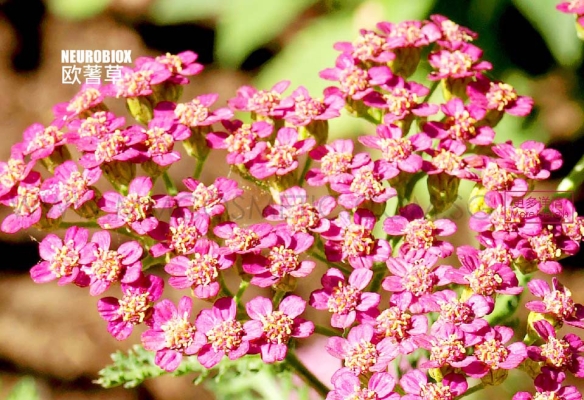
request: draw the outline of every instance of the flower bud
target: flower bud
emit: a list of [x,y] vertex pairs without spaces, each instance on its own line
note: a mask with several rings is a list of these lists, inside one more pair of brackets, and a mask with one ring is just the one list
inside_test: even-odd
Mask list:
[[135,178],[136,174],[136,165],[132,163],[115,160],[109,163],[104,163],[100,166],[104,175],[108,180],[116,189],[122,193],[126,191],[129,186],[130,182]]
[[296,289],[297,285],[297,279],[294,277],[290,275],[286,275],[277,283],[273,285],[272,286],[272,287],[275,291],[292,292]]
[[477,183],[471,191],[468,202],[468,208],[470,215],[474,215],[479,212],[482,211],[488,214],[493,210],[485,202],[485,196],[488,191],[481,183]]
[[101,195],[98,189],[92,186],[90,188],[94,193],[94,198],[85,202],[77,209],[73,209],[75,213],[84,218],[89,220],[93,220],[97,217],[100,212],[100,210],[97,204],[96,199],[101,196]]
[[163,101],[176,102],[180,99],[183,91],[183,86],[167,81],[160,84],[153,86],[153,93],[147,97],[151,98],[150,99],[152,104],[156,104]]
[[447,210],[452,206],[457,199],[460,180],[460,178],[443,173],[437,173],[439,174],[429,175],[427,183],[431,203],[434,208],[434,213],[437,214]]
[[316,141],[316,146],[325,144],[328,138],[329,125],[327,120],[314,120],[304,127],[299,128],[299,140],[307,139],[309,135],[313,137]]
[[411,47],[403,47],[395,50],[396,57],[389,65],[392,70],[393,74],[399,75],[405,79],[411,76],[416,70],[420,61],[421,57],[421,48]]
[[523,340],[528,346],[540,339],[540,337],[534,327],[534,323],[541,320],[545,320],[549,322],[554,328],[561,328],[562,325],[560,321],[548,314],[543,314],[535,312],[530,312],[528,316],[527,323],[527,332]]
[[71,156],[69,151],[66,146],[58,146],[54,148],[54,150],[49,156],[40,160],[49,173],[54,174],[55,168],[61,164],[66,161],[71,160]]
[[508,370],[502,369],[493,370],[491,369],[481,380],[485,385],[489,385],[494,386],[499,385],[505,381],[508,375]]
[[153,161],[149,160],[141,164],[142,168],[146,174],[150,176],[153,180],[153,181],[163,174],[169,167],[169,166],[164,167],[157,164]]
[[458,78],[456,79],[449,78],[441,80],[442,84],[443,96],[446,101],[448,101],[455,97],[458,97],[464,101],[467,99],[466,86],[471,82],[471,78]]
[[188,155],[196,158],[202,160],[206,159],[210,151],[208,144],[207,146],[206,134],[211,131],[211,126],[202,126],[200,127],[190,127],[191,133],[190,137],[182,142],[185,149]]
[[126,101],[127,108],[131,115],[139,122],[143,124],[147,125],[149,121],[153,118],[153,111],[152,106],[149,100],[145,97],[128,97]]

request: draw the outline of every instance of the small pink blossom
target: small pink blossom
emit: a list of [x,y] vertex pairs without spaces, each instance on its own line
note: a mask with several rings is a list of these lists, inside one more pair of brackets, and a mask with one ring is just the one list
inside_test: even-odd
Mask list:
[[153,87],[168,80],[173,74],[163,65],[156,62],[145,62],[134,69],[123,67],[120,72],[120,77],[112,84],[106,88],[106,93],[110,93],[117,97],[131,98],[143,96],[147,96],[153,93]]
[[174,149],[175,142],[181,141],[187,139],[191,134],[190,130],[183,125],[175,123],[172,119],[158,117],[151,120],[148,124],[148,130],[137,126],[130,128],[133,131],[137,131],[146,135],[145,139],[142,143],[144,149],[140,149],[142,157],[135,161],[142,162],[147,160],[151,160],[155,163],[164,167],[176,162],[181,159],[180,153]]
[[492,81],[483,75],[479,75],[476,81],[470,83],[467,87],[467,92],[472,104],[487,110],[494,110],[500,112],[504,112],[514,116],[523,117],[527,116],[531,112],[533,105],[533,99],[526,96],[519,96],[514,88],[510,85],[506,83],[498,81]]
[[223,132],[210,132],[206,137],[210,147],[214,149],[225,149],[228,151],[227,160],[227,164],[244,164],[255,159],[265,148],[265,144],[260,140],[271,136],[274,127],[266,121],[258,121],[251,124],[245,124],[239,120],[232,121],[222,121],[223,126],[227,129],[229,133]]
[[428,75],[428,80],[457,79],[472,77],[483,71],[492,69],[491,63],[484,61],[479,61],[484,52],[476,46],[469,43],[461,42],[454,42],[450,48],[436,51],[430,54],[429,59],[429,63],[436,70]]
[[468,387],[468,383],[463,375],[452,373],[445,375],[441,382],[435,383],[429,382],[426,374],[417,369],[414,369],[403,376],[400,381],[400,385],[406,393],[401,400],[425,400],[429,399],[436,400],[451,400],[465,393]]
[[456,42],[470,42],[475,40],[478,36],[476,33],[465,27],[462,27],[446,17],[438,14],[430,15],[430,19],[438,26],[443,36],[437,42],[440,43],[445,42],[446,47],[451,47]]
[[63,124],[61,121],[52,121],[54,122],[46,127],[40,124],[36,123],[28,127],[23,134],[23,142],[17,145],[23,155],[29,155],[31,160],[34,161],[43,159],[52,155],[55,149],[65,144],[65,136],[64,132],[60,130]]
[[528,288],[533,295],[543,299],[527,302],[525,306],[531,311],[542,314],[550,314],[560,324],[565,323],[574,327],[584,328],[584,307],[580,304],[576,304],[573,299],[571,291],[560,283],[555,276],[552,280],[551,288],[548,283],[540,279],[533,279],[528,284]]
[[120,299],[113,297],[106,297],[99,300],[97,307],[102,318],[108,322],[108,331],[112,336],[118,340],[126,340],[132,332],[134,327],[139,324],[144,323],[150,327],[152,324],[152,319],[153,303],[161,297],[163,289],[164,280],[156,275],[148,275],[139,279],[133,283],[121,285],[123,295]]
[[162,102],[158,103],[154,110],[155,117],[160,117],[170,119],[174,119],[180,124],[188,128],[203,127],[210,126],[215,123],[227,120],[233,117],[233,112],[227,108],[219,108],[213,111],[209,108],[217,101],[218,94],[212,94],[206,94],[195,97],[191,100],[184,103]]
[[335,118],[340,116],[340,112],[345,103],[342,97],[335,95],[327,95],[322,99],[312,98],[305,87],[301,86],[290,95],[290,98],[293,102],[294,106],[292,110],[287,110],[284,116],[284,119],[295,126],[305,126],[314,121],[324,121]]
[[321,163],[320,168],[314,168],[308,171],[306,178],[308,184],[312,186],[321,186],[334,181],[353,170],[360,167],[370,162],[370,156],[366,153],[360,153],[353,156],[354,144],[352,140],[338,139],[330,143],[319,146],[310,152],[309,155],[312,159]]
[[186,255],[194,253],[197,240],[207,233],[209,226],[209,219],[203,215],[191,212],[189,209],[180,207],[173,210],[169,223],[161,221],[158,223],[157,227],[148,233],[153,238],[159,242],[150,248],[150,254],[154,257],[158,257],[172,251],[177,255]]
[[183,296],[179,302],[177,307],[169,300],[165,299],[156,304],[154,308],[152,327],[141,335],[141,340],[144,348],[151,351],[156,351],[155,364],[169,372],[176,370],[180,364],[184,355],[196,355],[206,341],[205,335],[197,330],[194,324],[190,322],[192,307],[192,301],[189,297]]
[[218,177],[214,182],[208,186],[192,178],[183,179],[183,183],[189,191],[178,193],[175,198],[178,207],[191,207],[195,213],[206,215],[210,218],[224,213],[225,209],[225,203],[234,199],[242,195],[243,191],[238,185],[236,181],[222,177]]
[[353,58],[362,62],[372,61],[383,64],[393,60],[395,56],[387,47],[387,39],[382,35],[370,30],[361,29],[358,38],[352,42],[336,42],[333,47],[344,54],[350,55]]
[[491,149],[503,159],[499,161],[500,165],[514,172],[521,173],[531,179],[543,180],[549,178],[550,172],[559,169],[563,163],[561,154],[555,149],[546,149],[544,144],[536,141],[527,141],[521,144],[519,148],[515,148],[510,141],[509,142],[498,144]]
[[396,382],[393,376],[386,372],[380,372],[374,373],[368,380],[367,388],[362,388],[362,384],[358,377],[354,375],[349,371],[345,369],[341,369],[333,376],[332,381],[335,390],[328,393],[326,400],[400,400],[400,395],[393,391]]
[[59,103],[53,107],[53,113],[56,119],[66,120],[83,115],[90,111],[99,109],[105,98],[105,94],[102,86],[91,84],[83,84],[80,89],[80,90],[69,102]]
[[106,111],[98,111],[83,119],[75,119],[69,122],[67,126],[69,131],[65,135],[65,139],[67,143],[76,145],[83,151],[95,151],[99,142],[119,129],[123,129],[125,122],[125,117],[116,117],[113,113]]
[[246,304],[247,313],[251,319],[244,324],[246,335],[245,339],[259,346],[262,359],[266,364],[284,360],[286,356],[289,342],[291,338],[306,338],[314,333],[314,326],[312,322],[299,317],[305,310],[306,302],[298,296],[290,295],[282,300],[277,310],[273,310],[272,301],[263,297],[256,297]]
[[543,366],[542,373],[535,378],[534,383],[536,390],[535,396],[527,392],[519,392],[515,394],[512,400],[538,400],[542,399],[565,400],[582,400],[582,395],[575,386],[561,386],[562,382],[565,380],[566,376],[564,372],[559,372]]
[[5,162],[0,160],[0,196],[4,196],[8,193],[23,180],[27,179],[35,164],[35,162],[28,162],[25,160],[25,156],[19,146],[17,144],[11,148],[11,153],[10,158]]
[[341,271],[335,268],[329,268],[321,280],[323,288],[312,292],[310,298],[310,305],[319,310],[327,310],[332,313],[331,326],[344,329],[349,327],[357,320],[361,320],[363,315],[378,305],[380,301],[380,294],[364,291],[367,286],[370,282],[373,276],[373,271],[362,268],[355,269],[350,275],[347,281]]
[[238,89],[236,97],[228,101],[229,107],[234,110],[252,112],[263,117],[267,117],[282,118],[286,111],[293,108],[293,101],[289,98],[282,99],[282,93],[291,85],[289,81],[284,80],[277,83],[269,90],[258,90],[250,86],[244,86]]
[[191,51],[184,51],[175,55],[170,53],[153,58],[149,57],[138,57],[135,61],[136,67],[141,68],[142,66],[153,62],[161,65],[169,71],[172,75],[168,80],[173,83],[183,85],[189,83],[189,80],[185,77],[199,74],[204,69],[203,65],[195,62],[198,58],[197,54]]
[[0,197],[0,204],[13,208],[13,213],[5,217],[0,228],[1,231],[7,233],[15,233],[21,230],[27,229],[39,222],[42,215],[42,209],[40,193],[41,179],[39,172],[31,171],[26,178],[20,181],[19,185],[14,187],[7,193]]
[[272,225],[265,223],[254,224],[244,228],[239,227],[235,222],[226,222],[218,225],[214,229],[214,234],[225,240],[226,247],[220,249],[220,254],[230,254],[235,253],[237,254],[256,253],[263,249],[272,247],[278,239],[273,231]]

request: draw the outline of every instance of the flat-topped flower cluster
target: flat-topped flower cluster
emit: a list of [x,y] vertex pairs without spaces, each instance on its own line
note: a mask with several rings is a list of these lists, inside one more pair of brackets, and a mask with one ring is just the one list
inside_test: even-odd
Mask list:
[[[282,80],[266,91],[244,85],[225,107],[214,107],[218,94],[203,94],[185,103],[178,102],[183,84],[203,69],[192,52],[137,59],[134,68],[124,68],[121,79],[109,86],[83,86],[73,100],[54,106],[55,120],[47,126],[35,123],[24,132],[23,141],[13,146],[10,159],[0,164],[0,202],[13,209],[0,228],[12,234],[24,229],[65,230],[63,237],[50,233],[39,243],[41,261],[31,269],[32,280],[88,287],[91,296],[119,293],[99,299],[98,310],[113,337],[124,341],[137,325],[146,325],[140,338],[144,347],[156,353],[155,363],[168,371],[176,370],[184,356],[196,356],[202,365],[211,369],[226,356],[232,360],[256,353],[267,363],[285,361],[293,341],[318,334],[329,336],[325,350],[343,363],[333,377],[327,399],[400,399],[449,400],[505,380],[509,370],[522,368],[534,379],[535,391],[516,393],[514,399],[582,399],[574,386],[561,386],[567,374],[584,377],[583,341],[575,335],[557,333],[564,324],[584,328],[584,309],[558,280],[528,279],[536,269],[554,276],[562,271],[559,259],[577,253],[584,233],[584,220],[567,199],[553,200],[546,215],[536,203],[526,211],[517,204],[562,164],[560,153],[536,141],[495,143],[495,127],[505,114],[520,117],[530,114],[533,101],[488,75],[491,66],[474,43],[477,34],[437,14],[427,21],[380,22],[375,30],[362,30],[355,41],[334,44],[339,53],[335,66],[320,73],[334,84],[315,98],[302,86],[286,94],[290,83]],[[272,203],[263,210],[264,222],[251,224],[231,219],[228,204],[245,193],[235,180],[223,176],[208,182],[200,176],[210,153],[224,157],[233,172],[272,195]],[[458,230],[454,221],[440,217],[454,204],[462,180],[473,182],[483,201],[473,211],[469,227],[477,233],[478,247],[463,245],[456,248],[447,239]],[[539,300],[526,303],[531,313],[525,339],[514,338],[514,330],[504,324],[512,315],[497,315],[498,304],[522,293],[526,286]],[[339,117],[342,111],[374,123],[376,134],[328,141],[328,120]],[[296,287],[315,277],[317,264],[325,267],[320,287],[306,300],[293,293]],[[431,206],[428,212],[410,201],[416,184],[426,177]],[[196,168],[177,185],[171,178],[184,155],[195,158]],[[321,327],[302,316],[307,306],[330,313],[330,327]],[[105,102],[123,97],[136,124],[110,112]],[[429,87],[409,79],[426,56],[432,71],[427,77]],[[241,301],[249,285],[272,289],[271,296]],[[236,269],[241,282],[234,295],[223,278],[226,270]],[[163,297],[164,284],[184,293],[177,305]],[[305,186],[327,188],[329,194],[310,201]],[[205,300],[213,305],[192,316],[193,299]],[[126,236],[128,240],[114,250],[111,232]],[[153,184],[163,179],[167,192],[153,194]],[[103,177],[111,188],[103,194],[94,186]],[[445,264],[443,260],[456,253],[460,266]],[[83,220],[63,221],[74,212]],[[469,377],[482,380],[469,390]],[[152,274],[146,270],[155,264],[164,266]],[[398,203],[394,213],[387,204]],[[433,93],[441,85],[442,97]]]

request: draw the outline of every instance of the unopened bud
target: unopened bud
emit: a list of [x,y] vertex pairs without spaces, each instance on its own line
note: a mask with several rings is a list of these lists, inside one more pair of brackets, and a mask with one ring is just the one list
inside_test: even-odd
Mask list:
[[149,121],[153,118],[153,111],[151,102],[145,97],[131,97],[126,99],[127,108],[131,115],[139,122],[143,124],[147,125]]
[[435,214],[437,214],[445,211],[451,207],[457,199],[460,180],[460,178],[444,173],[439,173],[437,174],[429,175],[427,183],[431,203],[434,208]]

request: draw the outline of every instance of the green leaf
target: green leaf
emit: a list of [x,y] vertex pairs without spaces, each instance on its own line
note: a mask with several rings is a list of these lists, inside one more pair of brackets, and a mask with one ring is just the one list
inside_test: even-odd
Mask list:
[[534,26],[542,36],[551,52],[558,62],[564,66],[573,66],[580,62],[582,55],[582,44],[576,35],[574,18],[571,15],[562,13],[556,10],[557,0],[513,0],[513,3],[516,7]]
[[31,377],[25,377],[18,381],[12,389],[8,396],[5,400],[39,400],[40,398],[39,394],[36,387],[35,380]]
[[217,58],[220,64],[231,67],[238,67],[252,51],[273,39],[280,33],[302,12],[317,1],[315,0],[231,0],[220,16],[217,27],[216,52]]
[[198,0],[155,0],[152,4],[149,10],[150,16],[154,22],[164,25],[171,24],[177,24],[186,22],[213,18],[220,15],[224,7],[224,3],[220,1]]
[[112,0],[85,0],[81,1],[75,0],[49,0],[47,3],[48,8],[51,13],[61,18],[78,20],[90,18],[102,12],[107,8],[111,1]]
[[437,0],[412,0],[408,1],[398,0],[377,0],[384,8],[384,17],[388,20],[395,23],[407,20],[420,19],[426,18]]

